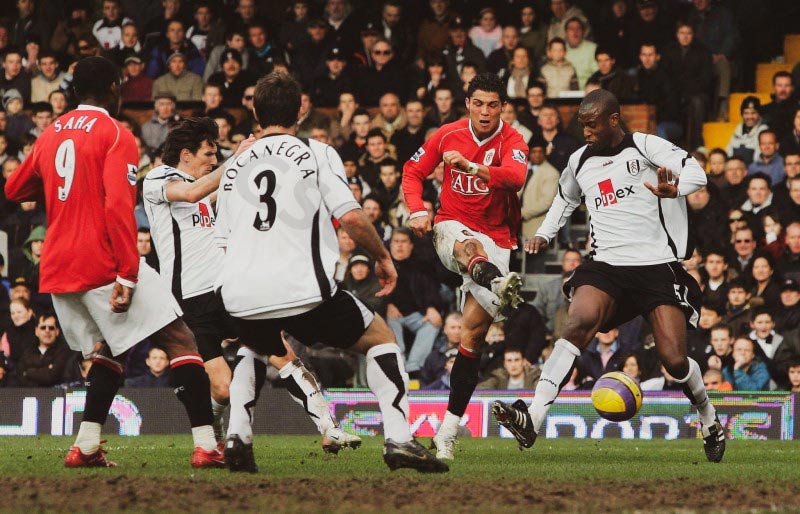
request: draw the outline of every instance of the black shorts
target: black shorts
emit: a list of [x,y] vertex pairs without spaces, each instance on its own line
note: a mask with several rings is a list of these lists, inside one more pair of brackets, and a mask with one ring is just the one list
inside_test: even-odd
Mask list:
[[346,291],[339,289],[332,297],[310,311],[298,315],[280,318],[250,320],[232,317],[233,322],[241,343],[262,355],[285,356],[287,352],[282,342],[281,331],[285,330],[308,347],[318,342],[337,348],[345,349],[354,345],[362,336],[374,317],[373,311],[362,302]]
[[184,312],[183,319],[193,333],[197,342],[199,352],[205,362],[223,355],[221,344],[224,339],[237,338],[236,330],[231,317],[227,312],[220,297],[212,291],[179,302],[181,307]]
[[692,276],[688,274],[678,262],[638,266],[618,266],[596,261],[589,261],[579,266],[564,284],[563,289],[564,293],[571,302],[574,290],[583,285],[590,285],[603,291],[613,297],[617,305],[617,309],[610,321],[600,328],[603,332],[613,329],[639,315],[646,316],[659,305],[674,305],[682,309],[686,317],[687,327],[691,329],[696,328],[699,317],[702,294],[698,284]]

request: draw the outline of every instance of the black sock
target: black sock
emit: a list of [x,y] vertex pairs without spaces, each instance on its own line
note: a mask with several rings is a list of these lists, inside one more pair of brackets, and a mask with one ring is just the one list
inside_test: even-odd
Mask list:
[[477,284],[485,288],[490,289],[492,280],[503,275],[502,274],[496,265],[490,262],[484,257],[480,256],[475,256],[470,262],[468,266],[468,270],[471,277]]
[[87,376],[87,392],[85,406],[82,421],[104,424],[107,418],[113,400],[121,384],[121,378],[123,369],[121,364],[110,358],[102,356],[96,356],[92,361],[92,365]]
[[459,352],[456,356],[452,369],[450,377],[450,385],[451,391],[449,397],[447,411],[457,416],[463,416],[477,384],[479,376],[479,369],[480,359],[478,354],[474,354],[459,346]]
[[187,354],[173,358],[170,362],[171,368],[169,382],[173,387],[178,398],[185,406],[192,428],[213,424],[213,415],[211,406],[210,387],[209,379],[203,365],[202,358],[197,354]]

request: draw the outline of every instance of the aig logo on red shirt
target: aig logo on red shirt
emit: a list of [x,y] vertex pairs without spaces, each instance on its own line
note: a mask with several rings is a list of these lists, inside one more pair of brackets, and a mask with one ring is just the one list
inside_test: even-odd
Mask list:
[[455,169],[451,169],[452,176],[451,187],[457,193],[468,196],[485,195],[489,194],[489,189],[483,180],[478,177]]
[[606,207],[618,203],[618,200],[634,194],[633,185],[629,186],[624,186],[624,189],[615,189],[615,188],[610,178],[597,183],[600,191],[600,196],[594,198],[595,208]]

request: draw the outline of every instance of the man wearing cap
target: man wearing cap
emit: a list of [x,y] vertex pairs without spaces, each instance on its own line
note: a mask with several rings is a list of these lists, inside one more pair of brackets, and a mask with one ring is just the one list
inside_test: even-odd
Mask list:
[[249,73],[242,70],[242,57],[241,53],[234,49],[227,49],[221,55],[220,60],[222,71],[212,74],[207,83],[217,84],[221,87],[223,96],[222,107],[236,107],[240,105],[242,97],[247,86],[252,85],[255,81]]
[[165,92],[155,97],[154,108],[154,112],[152,118],[142,125],[142,140],[149,152],[153,152],[159,148],[164,142],[171,127],[182,118],[176,112],[176,101],[174,96]]
[[144,73],[144,64],[139,56],[135,55],[126,58],[124,64],[125,78],[122,85],[122,102],[149,102],[152,98],[153,80]]
[[748,96],[741,103],[740,109],[742,120],[736,127],[729,142],[726,150],[729,156],[735,156],[741,158],[749,166],[753,161],[759,161],[761,152],[759,145],[759,137],[760,133],[768,128],[763,122],[760,114],[761,108],[760,100],[755,96]]
[[171,94],[180,102],[196,102],[201,100],[203,92],[203,82],[201,76],[196,73],[187,70],[185,56],[179,52],[175,52],[168,57],[167,62],[168,73],[166,73],[154,81],[152,93],[154,98],[165,94]]
[[326,68],[326,74],[315,79],[311,88],[311,95],[314,105],[324,108],[333,108],[338,106],[340,95],[345,92],[353,91],[354,87],[354,83],[347,72],[347,62],[343,50],[338,47],[333,47],[327,54],[325,62]]
[[[544,220],[548,210],[557,192],[560,173],[555,167],[546,160],[545,150],[548,145],[541,135],[536,135],[529,142],[529,158],[527,174],[522,190],[518,193],[521,201],[522,231],[523,241],[533,238]],[[542,268],[533,272],[544,272],[544,259],[539,259]],[[527,257],[531,260],[537,259],[538,255]]]
[[791,339],[785,333],[800,328],[800,285],[795,279],[787,278],[782,281],[780,285],[780,303],[775,313],[775,330],[780,333],[785,335],[787,339]]

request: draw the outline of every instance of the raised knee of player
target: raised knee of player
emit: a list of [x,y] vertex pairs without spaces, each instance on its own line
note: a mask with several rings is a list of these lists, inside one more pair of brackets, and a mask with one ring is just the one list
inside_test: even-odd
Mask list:
[[350,349],[353,351],[366,355],[370,348],[380,345],[393,345],[399,349],[394,333],[383,318],[379,315],[375,314],[373,319],[362,336]]

